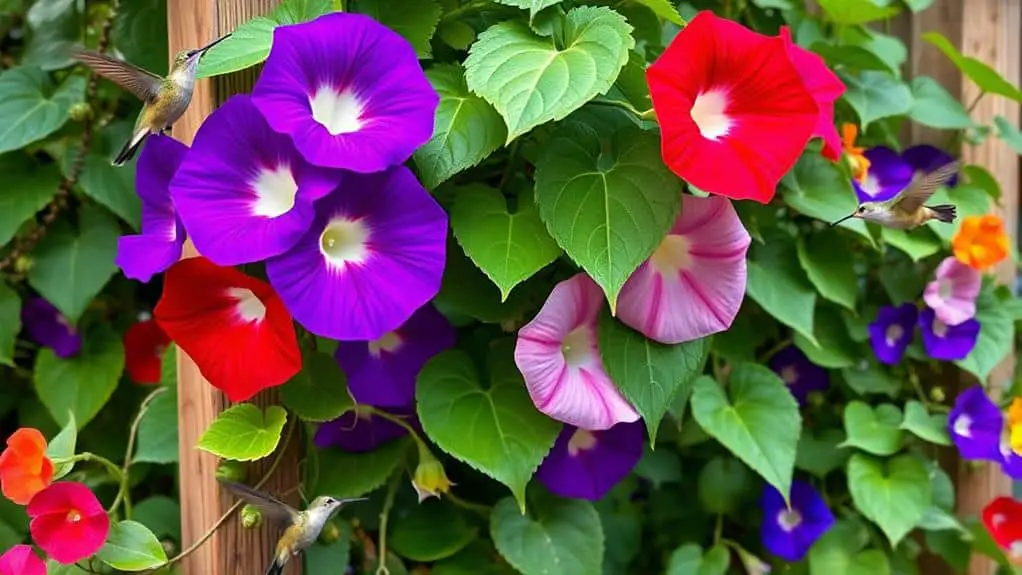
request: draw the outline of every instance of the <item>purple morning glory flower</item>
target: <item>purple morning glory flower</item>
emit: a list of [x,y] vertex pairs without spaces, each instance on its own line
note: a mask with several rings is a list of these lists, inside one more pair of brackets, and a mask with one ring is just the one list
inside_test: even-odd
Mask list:
[[42,346],[51,348],[57,356],[65,359],[73,357],[80,352],[82,341],[76,330],[52,304],[43,298],[36,297],[26,301],[21,310],[21,321],[25,330],[32,339]]
[[617,424],[604,431],[588,431],[569,425],[564,425],[552,448],[536,472],[536,477],[553,493],[561,497],[594,500],[599,500],[615,485],[629,474],[641,458],[645,439],[644,424],[640,421]]
[[824,391],[829,385],[829,376],[827,370],[814,364],[795,346],[789,346],[776,353],[770,360],[769,365],[772,370],[780,376],[800,405],[805,405],[809,394],[814,391]]
[[429,303],[420,308],[399,328],[371,341],[340,341],[334,356],[347,376],[349,391],[357,403],[383,407],[405,406],[414,403],[416,376],[426,362],[440,352],[453,346],[455,342],[455,333],[445,317]]
[[852,182],[860,202],[879,201],[885,201],[895,196],[910,183],[914,173],[912,168],[896,151],[884,146],[876,146],[865,151],[864,155],[870,162],[865,181],[861,184],[853,178]]
[[765,548],[778,557],[790,562],[800,561],[806,554],[812,545],[834,525],[835,518],[820,495],[806,482],[796,479],[792,483],[790,498],[791,502],[790,510],[785,504],[782,494],[769,484],[765,486],[761,500],[761,508],[764,514],[761,530],[761,539]]
[[136,168],[136,191],[141,201],[141,234],[124,236],[119,239],[116,263],[128,278],[146,283],[156,274],[163,272],[180,259],[186,235],[185,229],[177,216],[169,189],[170,183],[188,151],[188,147],[169,136],[158,134],[151,136],[142,150]]
[[446,213],[405,166],[397,166],[371,175],[347,172],[336,190],[315,203],[316,217],[303,237],[288,251],[267,261],[266,272],[271,284],[277,291],[295,320],[316,335],[338,340],[376,340],[398,328],[439,291],[445,261],[447,224]]
[[315,164],[366,173],[377,172],[406,161],[418,147],[431,138],[439,97],[425,76],[411,44],[395,32],[366,15],[338,12],[325,15],[306,23],[278,27],[274,30],[272,46],[263,70],[253,90],[253,101],[276,132],[290,136],[305,158]]
[[919,325],[921,330],[924,349],[929,356],[934,359],[951,361],[964,359],[973,349],[977,341],[981,325],[974,317],[954,326],[949,326],[937,319],[934,310],[926,308],[919,315]]
[[232,97],[207,118],[196,134],[193,145],[172,182],[171,190],[176,208],[198,251],[218,265],[229,266],[259,261],[287,251],[305,234],[314,217],[313,201],[331,192],[343,176],[343,172],[313,166],[304,160],[287,137],[274,132],[252,104],[249,95],[237,95]]
[[1006,427],[998,444],[998,453],[1003,473],[1014,479],[1022,479],[1022,455],[1013,450],[1010,440],[1010,432]]
[[906,303],[899,306],[885,306],[880,309],[875,320],[868,327],[872,347],[879,361],[890,365],[897,364],[901,359],[906,349],[913,339],[913,333],[918,314],[917,307],[912,303]]
[[[920,171],[924,173],[929,173],[951,162],[953,158],[943,150],[928,144],[923,144],[912,146],[903,151],[902,157],[907,164],[911,167],[913,171]],[[958,176],[954,175],[948,182],[946,187],[951,188],[957,184]]]
[[948,431],[963,459],[1000,461],[1002,457],[999,446],[1004,428],[1004,417],[1000,410],[988,397],[980,385],[975,385],[963,391],[958,395],[955,404],[948,417]]
[[[370,451],[387,442],[407,435],[407,430],[393,421],[374,415],[365,407],[358,406],[340,417],[320,424],[314,436],[314,444],[320,449],[336,447],[349,452],[363,452]],[[415,429],[419,428],[414,406],[388,410],[393,415],[404,418]]]

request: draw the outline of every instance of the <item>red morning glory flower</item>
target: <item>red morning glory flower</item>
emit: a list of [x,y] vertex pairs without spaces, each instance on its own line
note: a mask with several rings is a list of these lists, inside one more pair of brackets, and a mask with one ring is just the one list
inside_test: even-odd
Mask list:
[[110,519],[92,491],[84,484],[76,482],[57,482],[37,494],[26,508],[30,519],[30,532],[34,542],[54,560],[63,564],[71,564],[93,555],[105,544],[110,527]]

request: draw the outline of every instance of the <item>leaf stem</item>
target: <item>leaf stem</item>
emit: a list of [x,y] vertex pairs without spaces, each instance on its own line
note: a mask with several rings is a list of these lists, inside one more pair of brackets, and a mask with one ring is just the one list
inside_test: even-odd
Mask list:
[[440,21],[440,25],[460,18],[464,14],[475,11],[486,6],[490,3],[489,0],[473,0],[444,14]]
[[409,424],[400,417],[375,407],[371,408],[371,413],[398,425],[405,429],[417,443],[421,447],[425,447],[425,442],[417,431]]
[[792,340],[785,338],[776,343],[776,344],[763,353],[757,361],[757,363],[766,363],[775,355],[779,352],[792,344]]
[[714,532],[714,546],[720,543],[722,538],[723,530],[723,514],[717,514]]
[[394,503],[402,474],[403,470],[400,466],[392,475],[388,487],[383,507],[380,514],[378,552],[378,565],[376,571],[376,575],[391,575],[386,565],[387,553],[387,532],[390,512]]
[[138,432],[139,426],[151,403],[156,397],[165,392],[168,388],[160,387],[148,395],[141,403],[137,414],[130,428],[127,447],[122,468],[120,488],[116,499],[109,512],[114,513],[122,500],[125,508],[125,519],[131,519],[132,513],[132,506],[130,496],[130,470]]
[[655,112],[653,109],[641,111],[636,108],[629,102],[621,100],[601,98],[596,98],[588,102],[592,104],[621,109],[633,115],[641,120],[651,119],[655,118]]
[[[246,501],[240,499],[232,506],[208,529],[206,533],[186,549],[164,563],[145,572],[147,575],[169,567],[185,558],[204,544]],[[253,488],[257,490],[262,488],[265,483],[271,478],[282,461],[296,425],[296,419],[291,419],[279,445],[277,454],[269,467],[261,479]]]
[[516,138],[511,144],[508,155],[506,166],[498,185],[498,190],[503,194],[506,186],[509,181],[513,171],[514,162],[516,158],[521,138]]
[[490,516],[491,507],[486,505],[472,502],[463,499],[455,495],[452,491],[448,491],[444,495],[446,499],[447,499],[457,506],[476,513],[485,518]]
[[[106,468],[114,481],[119,483],[123,482],[123,474],[121,468],[116,465],[107,458],[88,452],[82,452],[66,458],[55,458],[51,459],[52,464],[55,466],[80,462],[91,462],[100,464]],[[114,509],[113,505],[107,513],[112,513]],[[117,505],[117,501],[113,504]]]

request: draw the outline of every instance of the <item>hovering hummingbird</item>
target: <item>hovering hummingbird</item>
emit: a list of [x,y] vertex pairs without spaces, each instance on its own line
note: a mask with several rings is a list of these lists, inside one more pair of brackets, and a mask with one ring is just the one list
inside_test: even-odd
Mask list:
[[220,479],[220,483],[233,493],[258,509],[263,517],[283,525],[285,529],[276,546],[276,550],[264,575],[280,575],[290,558],[298,555],[316,541],[329,518],[344,505],[356,501],[366,500],[366,498],[341,499],[325,496],[316,497],[305,511],[298,511],[272,496],[236,482]]
[[951,179],[958,171],[959,165],[958,161],[953,161],[927,174],[916,172],[911,182],[896,196],[886,201],[878,202],[864,202],[853,213],[829,225],[834,226],[853,217],[876,223],[889,228],[900,229],[912,229],[932,220],[948,223],[954,222],[956,218],[956,207],[950,203],[932,206],[923,205],[935,192],[941,186]]
[[144,105],[136,121],[131,137],[111,163],[116,166],[122,165],[133,157],[139,147],[150,133],[165,133],[189,106],[193,92],[199,60],[205,52],[231,35],[229,33],[201,48],[177,53],[169,74],[164,78],[126,62],[98,52],[81,48],[74,49],[71,54],[73,58],[88,66],[96,73],[118,84],[143,101]]

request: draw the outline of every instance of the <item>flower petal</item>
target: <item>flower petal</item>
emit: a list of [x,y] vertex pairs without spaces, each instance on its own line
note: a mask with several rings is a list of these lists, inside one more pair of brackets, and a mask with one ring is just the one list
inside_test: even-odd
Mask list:
[[602,291],[586,274],[580,273],[571,278],[558,283],[535,318],[519,330],[515,353],[515,362],[522,374],[531,398],[539,411],[557,420],[587,430],[606,430],[618,423],[635,421],[640,417],[623,397],[605,372],[598,352],[596,336],[597,315],[604,302]]
[[[928,173],[946,165],[954,159],[946,152],[934,146],[926,144],[922,144],[909,147],[902,152],[902,157],[906,163],[910,166],[913,171],[920,171],[924,173]],[[947,187],[951,188],[955,187],[958,181],[958,175],[955,175],[947,181]]]
[[0,575],[46,575],[46,564],[33,551],[30,545],[16,545],[7,550],[0,558]]
[[884,146],[876,146],[865,151],[864,155],[870,164],[865,180],[861,185],[856,179],[852,182],[860,202],[879,201],[885,201],[894,197],[910,183],[913,176],[913,170],[896,151]]
[[16,504],[27,505],[36,494],[46,488],[52,480],[54,470],[52,463],[46,455],[47,443],[41,432],[34,428],[19,428],[7,440],[7,447],[0,456],[0,486],[4,496]]
[[697,14],[647,70],[647,79],[653,104],[661,127],[663,159],[674,172],[701,190],[735,199],[751,199],[761,203],[769,202],[781,177],[794,166],[817,125],[819,109],[789,57],[783,38],[766,37],[705,10]]
[[791,506],[789,510],[780,492],[770,485],[765,485],[760,504],[764,515],[761,531],[761,538],[765,547],[773,554],[789,562],[800,561],[816,541],[826,533],[835,523],[835,518],[820,495],[807,483],[796,478],[791,485]]
[[203,376],[215,387],[225,392],[231,401],[245,401],[262,389],[284,384],[301,369],[301,357],[291,318],[280,299],[269,285],[231,268],[219,267],[203,257],[182,260],[166,272],[163,294],[154,311],[154,316],[162,329],[195,362]]
[[623,287],[618,300],[618,315],[625,324],[659,342],[671,344],[694,340],[729,328],[742,304],[746,288],[746,256],[751,240],[730,201],[722,197],[700,198],[684,194],[682,211],[671,230],[651,257],[634,272]]
[[431,138],[439,97],[424,75],[412,46],[398,34],[366,15],[338,12],[322,16],[310,22],[275,28],[269,56],[253,91],[253,101],[276,131],[290,136],[304,157],[314,164],[367,173],[377,172],[405,162],[419,146]]
[[974,317],[976,312],[976,301],[982,286],[982,275],[976,270],[963,264],[956,258],[951,256],[942,261],[935,273],[935,279],[928,284],[924,292],[923,299],[930,308],[934,310],[937,318],[946,325],[954,326]]
[[899,306],[885,306],[879,310],[877,317],[868,327],[872,347],[878,359],[883,363],[891,365],[899,363],[914,335],[914,326],[919,312],[914,303],[906,303]]
[[335,192],[315,203],[316,217],[306,233],[291,250],[266,262],[267,277],[298,322],[314,334],[338,340],[375,340],[396,329],[439,291],[445,260],[447,225],[447,215],[405,166],[397,166],[384,172],[369,174],[348,173]]
[[963,359],[971,352],[977,341],[980,329],[980,323],[974,318],[954,326],[949,326],[937,319],[935,313],[932,309],[926,308],[919,315],[918,321],[922,335],[923,344],[926,352],[931,358],[948,361],[955,361]]
[[153,320],[134,323],[125,333],[123,339],[125,350],[125,366],[129,376],[135,383],[144,384],[159,384],[162,376],[162,359],[164,351],[170,342],[170,338],[166,335],[157,322]]
[[54,560],[63,564],[70,564],[91,556],[104,545],[110,528],[110,519],[96,497],[85,484],[74,482],[58,482],[37,494],[28,505],[27,512],[31,520],[29,528],[34,542]]
[[814,364],[795,346],[789,346],[779,351],[770,358],[769,367],[785,382],[792,394],[801,405],[805,405],[811,392],[826,390],[829,386],[829,375],[826,369]]
[[57,356],[65,359],[76,356],[80,351],[82,343],[80,336],[77,332],[51,303],[40,297],[35,297],[24,302],[21,312],[21,320],[25,330],[31,338],[41,345],[52,349]]
[[976,385],[960,392],[954,406],[948,416],[948,431],[962,458],[972,460],[988,460],[997,461],[1001,460],[1000,443],[1004,422],[1002,413],[986,394],[981,386]]
[[842,142],[834,122],[834,102],[846,92],[846,87],[837,75],[833,73],[820,56],[802,48],[793,42],[790,30],[787,26],[780,26],[780,36],[784,42],[792,63],[799,72],[806,88],[814,99],[819,109],[816,125],[813,131],[813,136],[823,138],[822,156],[835,162],[841,158]]
[[564,426],[554,445],[536,472],[536,478],[553,493],[562,497],[584,499],[595,501],[600,499],[631,472],[641,458],[645,436],[644,425],[640,422],[619,423],[604,431],[585,431],[569,425]]

